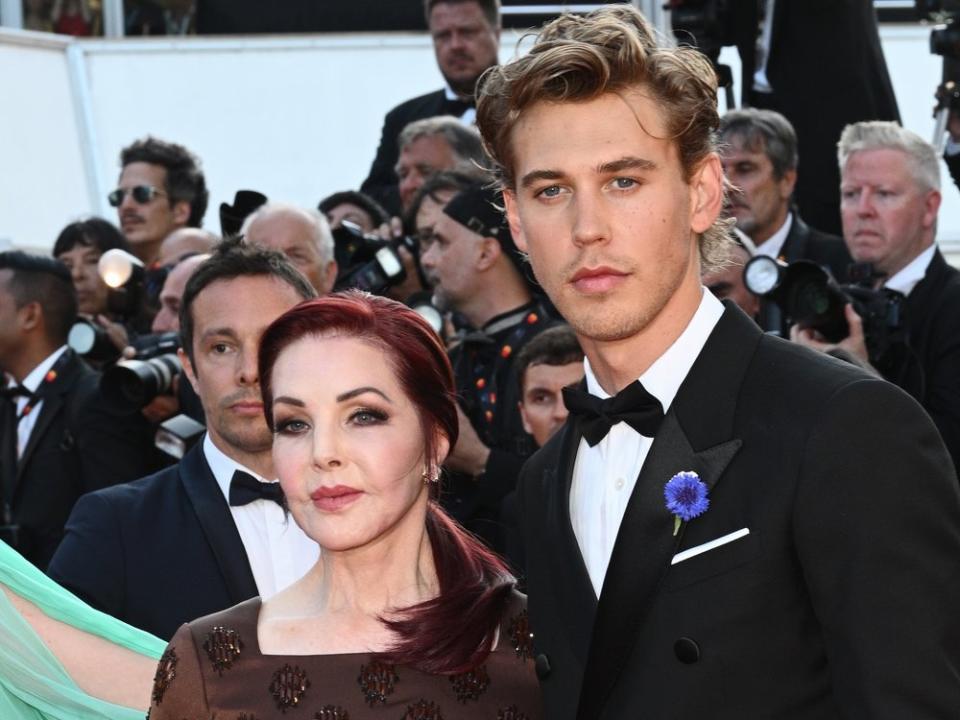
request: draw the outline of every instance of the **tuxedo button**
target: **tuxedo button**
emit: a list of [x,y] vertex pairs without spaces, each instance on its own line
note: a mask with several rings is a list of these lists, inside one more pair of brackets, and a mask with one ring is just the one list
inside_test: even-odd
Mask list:
[[548,657],[544,654],[540,653],[535,660],[535,670],[539,680],[543,680],[550,674],[551,669]]
[[692,639],[684,637],[676,641],[674,645],[674,650],[677,657],[680,661],[686,664],[692,664],[697,662],[700,658],[700,649],[697,643]]

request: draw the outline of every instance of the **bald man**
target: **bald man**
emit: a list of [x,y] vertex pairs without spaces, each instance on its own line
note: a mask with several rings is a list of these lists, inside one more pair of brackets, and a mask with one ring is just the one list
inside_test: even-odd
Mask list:
[[278,203],[268,203],[258,209],[245,220],[241,232],[246,241],[281,252],[309,281],[319,294],[325,294],[333,288],[337,275],[337,265],[334,259],[334,242],[328,221],[319,211]]

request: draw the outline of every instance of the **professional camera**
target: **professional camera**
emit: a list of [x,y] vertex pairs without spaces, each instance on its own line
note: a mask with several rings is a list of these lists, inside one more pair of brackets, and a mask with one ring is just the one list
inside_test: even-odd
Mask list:
[[127,411],[139,409],[147,405],[158,395],[172,393],[174,379],[182,369],[177,353],[181,342],[177,332],[141,336],[134,341],[133,346],[136,352],[134,358],[121,360],[104,370],[99,387],[104,400],[116,410]]
[[365,234],[359,226],[348,221],[343,221],[342,225],[333,232],[335,247],[335,257],[340,271],[335,286],[336,290],[355,288],[375,294],[381,294],[389,288],[406,280],[406,272],[398,252],[398,247],[405,246],[416,258],[418,246],[415,240],[408,236],[387,241],[374,234]]
[[940,23],[931,30],[930,39],[930,53],[943,57],[942,76],[941,83],[936,90],[935,95],[937,103],[934,109],[935,125],[933,140],[934,147],[942,149],[949,113],[960,111],[960,23],[957,18],[960,13],[960,0],[915,0],[915,12],[919,18]]
[[878,277],[869,264],[854,265],[850,274],[855,283],[841,285],[835,282],[828,272],[814,262],[802,259],[789,264],[761,254],[753,258],[745,265],[743,273],[745,286],[754,294],[768,299],[783,312],[790,324],[818,332],[827,342],[836,343],[848,336],[850,331],[845,317],[844,306],[849,303],[862,319],[866,344],[871,362],[882,356],[892,345],[906,341],[906,330],[903,314],[904,295],[889,290],[870,287]]
[[729,0],[668,0],[663,8],[670,11],[671,27],[679,43],[691,43],[711,60],[717,74],[719,86],[724,89],[728,108],[735,107],[732,69],[728,66],[717,63],[722,46],[735,44],[731,35],[732,21],[730,17]]

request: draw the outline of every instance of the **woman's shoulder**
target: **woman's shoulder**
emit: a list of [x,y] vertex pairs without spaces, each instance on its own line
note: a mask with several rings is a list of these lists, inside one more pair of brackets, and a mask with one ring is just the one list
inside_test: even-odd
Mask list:
[[529,618],[527,610],[527,596],[514,589],[506,600],[501,618],[499,639],[497,645],[497,650],[512,652],[521,660],[526,660],[533,657],[533,634],[530,627]]
[[197,619],[185,624],[178,632],[175,639],[188,635],[198,647],[214,644],[232,644],[252,647],[256,646],[257,624],[262,603],[260,597],[254,597],[229,608]]

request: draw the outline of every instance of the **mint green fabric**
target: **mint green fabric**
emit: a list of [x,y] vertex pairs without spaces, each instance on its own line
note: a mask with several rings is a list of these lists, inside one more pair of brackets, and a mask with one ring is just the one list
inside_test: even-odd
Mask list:
[[[103,701],[84,693],[70,678],[64,668],[5,595],[0,591],[0,718],[6,720],[143,720],[145,710],[133,710]],[[6,544],[0,542],[0,585],[32,603],[50,617],[149,658],[158,659],[166,646],[163,641],[93,609],[48,578]]]

